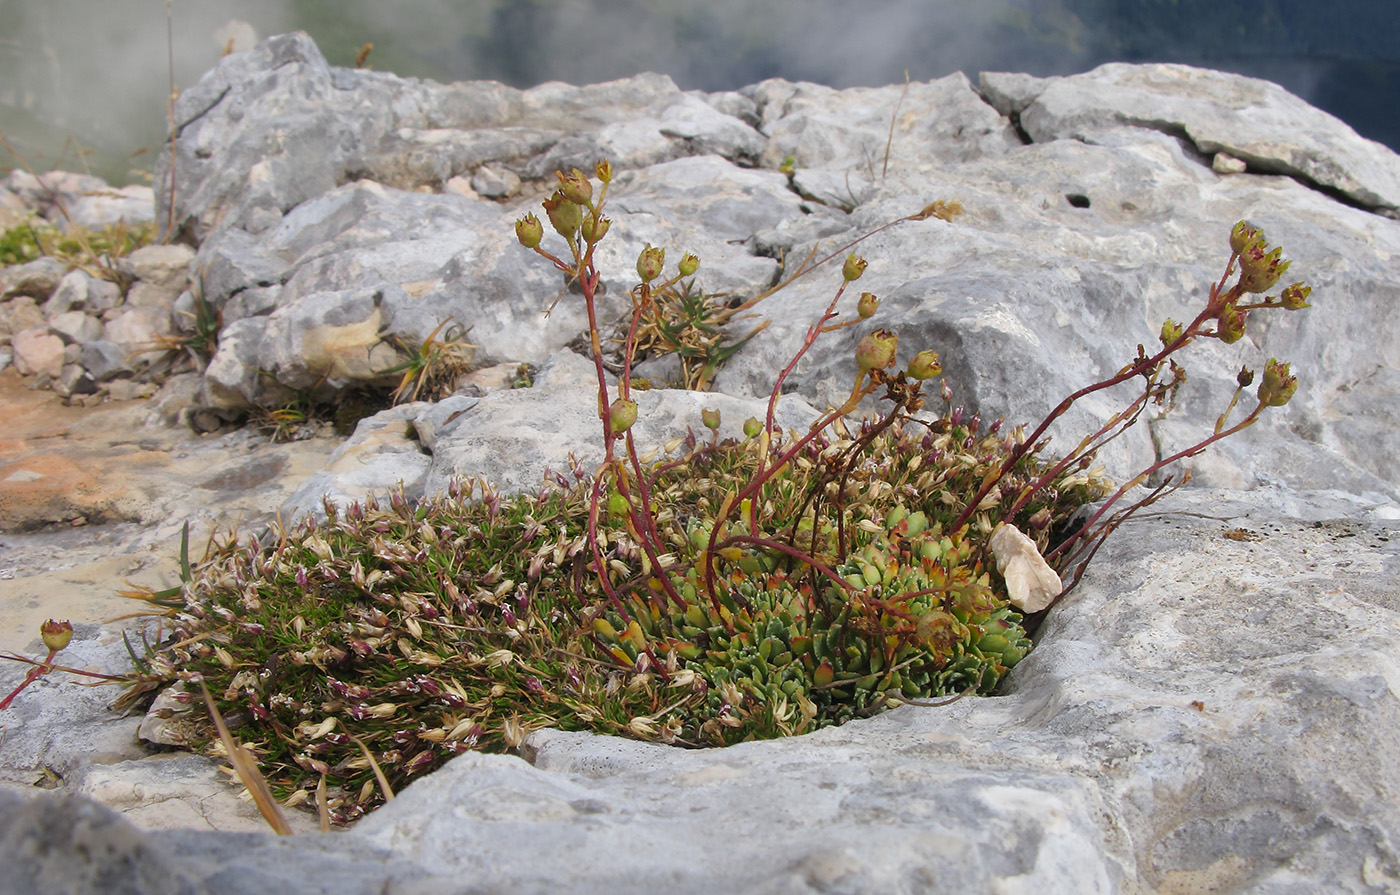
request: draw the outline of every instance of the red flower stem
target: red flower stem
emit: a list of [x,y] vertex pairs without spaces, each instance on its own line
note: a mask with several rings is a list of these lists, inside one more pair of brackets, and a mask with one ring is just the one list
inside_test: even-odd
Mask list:
[[1178,452],[1155,463],[1123,485],[1071,535],[1057,547],[1044,557],[1047,561],[1063,553],[1067,547],[1080,538],[1130,489],[1145,480],[1153,473],[1178,460],[1198,454],[1213,443],[1242,430],[1253,424],[1257,420],[1265,406],[1261,401],[1250,414],[1233,427],[1222,431],[1218,431],[1195,445]]
[[997,475],[986,481],[950,527],[949,531],[958,531],[968,522],[983,499],[1036,443],[1053,422],[1066,413],[1075,402],[1081,398],[1132,379],[1154,368],[1170,355],[1181,349],[1194,338],[1211,335],[1203,330],[1204,324],[1218,314],[1221,306],[1239,295],[1240,290],[1238,284],[1227,292],[1221,293],[1233,267],[1235,255],[1231,260],[1221,281],[1213,286],[1206,306],[1176,340],[1151,357],[1129,364],[1112,377],[1081,389],[1068,396],[1044,418],[1034,432],[1012,451]]
[[51,663],[58,650],[50,650],[48,656],[44,662],[36,665],[30,669],[25,678],[0,704],[0,711],[7,709],[15,697],[27,687],[41,676],[54,669]]

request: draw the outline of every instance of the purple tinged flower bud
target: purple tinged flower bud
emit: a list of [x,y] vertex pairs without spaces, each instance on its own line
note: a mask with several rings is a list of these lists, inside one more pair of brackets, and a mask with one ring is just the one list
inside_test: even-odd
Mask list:
[[1240,256],[1241,274],[1240,285],[1245,291],[1256,294],[1265,292],[1276,284],[1290,265],[1291,261],[1281,261],[1282,247],[1276,247],[1270,252],[1266,253],[1262,242],[1251,246]]
[[700,259],[696,256],[690,253],[686,253],[679,263],[678,268],[680,275],[684,277],[689,277],[694,275],[700,264]]
[[1160,334],[1160,339],[1165,347],[1169,347],[1178,341],[1184,334],[1184,328],[1182,324],[1169,318],[1163,322]]
[[566,198],[561,191],[557,191],[548,198],[542,204],[555,231],[567,239],[571,239],[580,227],[582,219],[582,210],[579,205]]
[[756,438],[763,430],[763,425],[757,418],[749,417],[743,424],[743,432],[747,438]]
[[932,350],[924,350],[915,355],[908,367],[908,376],[921,381],[940,375],[942,371],[938,353]]
[[856,349],[856,361],[861,375],[872,370],[886,369],[894,364],[898,341],[897,334],[881,329],[869,333],[860,340]]
[[1252,384],[1254,377],[1254,372],[1243,366],[1237,375],[1237,382],[1240,388],[1245,388]]
[[559,191],[569,201],[581,206],[590,206],[592,197],[592,186],[586,175],[580,170],[575,168],[567,176],[561,171],[555,172],[560,184]]
[[879,305],[879,299],[872,293],[868,292],[864,292],[860,295],[857,307],[858,316],[862,319],[868,319],[876,313]]
[[661,274],[664,264],[665,248],[658,248],[647,244],[639,255],[636,266],[637,272],[643,283],[648,283]]
[[1262,230],[1250,227],[1246,222],[1240,221],[1232,229],[1229,240],[1231,249],[1234,254],[1239,255],[1257,244],[1261,245],[1265,242]]
[[41,638],[46,648],[54,652],[64,649],[71,641],[73,630],[71,623],[66,620],[62,621],[50,619],[41,624]]
[[1291,285],[1284,289],[1280,298],[1284,308],[1291,311],[1311,307],[1306,300],[1311,292],[1310,288],[1299,282]]
[[609,411],[609,421],[612,432],[616,434],[629,430],[636,420],[638,413],[638,405],[630,399],[618,398],[611,405]]
[[606,234],[611,224],[611,220],[606,217],[589,214],[583,216],[579,232],[587,244],[594,244],[601,240]]
[[1260,386],[1257,393],[1259,401],[1266,406],[1281,406],[1286,405],[1296,391],[1298,384],[1297,378],[1290,373],[1290,364],[1280,362],[1271,357],[1266,363]]
[[1234,304],[1227,303],[1222,308],[1217,320],[1217,337],[1226,344],[1232,344],[1238,341],[1244,336],[1247,312],[1238,311]]
[[530,249],[534,249],[540,244],[543,234],[542,224],[532,212],[515,222],[515,228],[518,239],[523,246]]
[[846,282],[850,282],[860,278],[867,266],[867,261],[853,253],[848,256],[843,265],[842,272],[844,278]]
[[717,431],[720,425],[721,416],[719,410],[715,409],[702,409],[701,414],[703,425],[712,431]]

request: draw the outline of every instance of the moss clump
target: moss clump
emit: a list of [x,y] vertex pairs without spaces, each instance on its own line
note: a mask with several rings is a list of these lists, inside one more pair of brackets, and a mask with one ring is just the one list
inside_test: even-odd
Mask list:
[[70,229],[64,232],[47,224],[30,221],[0,233],[0,267],[30,262],[42,256],[51,256],[71,266],[97,266],[98,272],[110,266],[110,259],[119,258],[154,241],[155,223],[133,225],[120,223],[99,229]]
[[[537,494],[504,498],[479,483],[463,482],[443,497],[415,505],[398,498],[335,512],[326,523],[218,545],[193,573],[168,655],[184,671],[202,675],[282,798],[306,799],[324,773],[338,792],[331,801],[335,818],[350,821],[379,798],[371,767],[352,736],[366,744],[393,785],[414,778],[466,749],[509,750],[531,729],[554,725],[701,747],[799,733],[873,713],[906,700],[992,690],[1029,647],[1020,614],[1001,597],[986,556],[987,521],[1003,507],[991,501],[977,524],[950,531],[960,499],[1002,463],[1013,440],[944,419],[929,427],[892,428],[868,440],[848,432],[814,440],[753,498],[763,509],[760,536],[793,533],[819,564],[831,564],[850,588],[837,587],[811,565],[774,550],[725,548],[715,562],[723,582],[715,602],[702,597],[701,561],[718,501],[751,480],[762,461],[760,439],[682,444],[673,458],[651,464],[657,533],[670,548],[661,571],[649,565],[626,513],[604,514],[598,536],[620,606],[607,599],[592,568],[587,534],[592,476],[551,483]],[[1020,514],[1058,521],[1104,492],[1099,478],[1067,475]],[[844,489],[847,498],[813,507],[812,490]],[[1015,475],[1033,478],[1044,466],[1028,454]],[[678,606],[662,597],[661,574],[686,601]],[[849,474],[833,477],[836,456]]]

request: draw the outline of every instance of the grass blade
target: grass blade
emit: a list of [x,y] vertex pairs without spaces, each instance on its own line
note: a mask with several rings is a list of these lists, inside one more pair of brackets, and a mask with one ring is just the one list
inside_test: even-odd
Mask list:
[[250,793],[262,817],[278,835],[292,835],[292,831],[280,806],[273,796],[264,776],[260,772],[252,755],[234,740],[205,683],[201,680],[200,685],[206,706],[215,724],[221,742],[238,777]]

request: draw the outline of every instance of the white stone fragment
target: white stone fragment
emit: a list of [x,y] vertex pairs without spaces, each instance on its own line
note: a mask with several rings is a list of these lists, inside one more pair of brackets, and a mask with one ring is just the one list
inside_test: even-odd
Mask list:
[[995,557],[998,570],[1005,577],[1010,603],[1026,612],[1037,612],[1046,608],[1064,589],[1057,573],[1047,564],[1033,541],[1013,525],[1001,523],[992,534],[989,545]]

